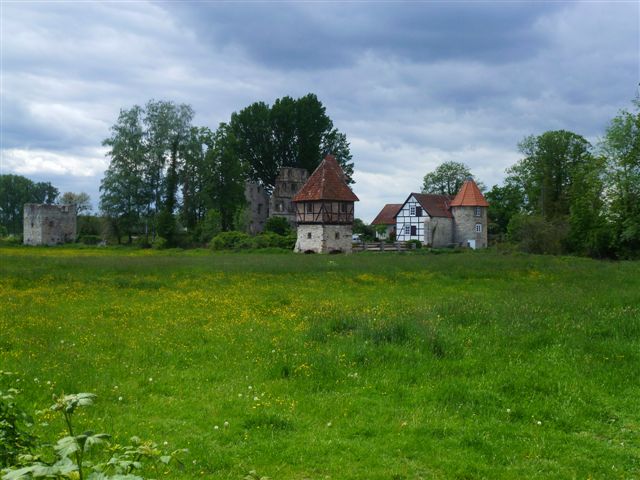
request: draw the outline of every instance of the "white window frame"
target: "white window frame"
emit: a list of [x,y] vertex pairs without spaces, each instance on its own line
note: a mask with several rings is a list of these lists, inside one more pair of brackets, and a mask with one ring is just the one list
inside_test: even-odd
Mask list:
[[479,217],[482,215],[481,208],[482,207],[475,207],[474,216]]
[[478,233],[482,233],[482,224],[478,223],[475,226],[475,232]]
[[413,206],[410,206],[410,216],[416,216],[416,209],[415,205],[411,205]]
[[411,231],[411,226],[409,225],[405,225],[404,228],[404,235],[410,235]]

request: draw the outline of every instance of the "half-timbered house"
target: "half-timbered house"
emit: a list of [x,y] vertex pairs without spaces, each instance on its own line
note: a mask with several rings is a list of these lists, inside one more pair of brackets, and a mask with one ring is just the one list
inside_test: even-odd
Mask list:
[[302,252],[328,253],[337,251],[351,253],[353,223],[354,217],[354,202],[359,200],[347,184],[345,175],[334,156],[327,155],[293,199],[298,227],[295,251]]
[[418,240],[427,245],[438,247],[458,245],[474,248],[487,248],[487,209],[489,205],[474,181],[469,178],[464,183],[455,197],[444,195],[411,193],[402,205],[395,217],[396,223],[396,237],[398,241]]

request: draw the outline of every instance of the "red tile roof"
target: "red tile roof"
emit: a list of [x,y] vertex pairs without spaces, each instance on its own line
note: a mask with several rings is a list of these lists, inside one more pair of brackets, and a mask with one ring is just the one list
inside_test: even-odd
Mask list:
[[467,179],[449,206],[471,206],[488,207],[489,205],[476,184],[472,179]]
[[414,196],[418,202],[429,215],[433,217],[441,217],[452,218],[452,216],[449,207],[452,197],[447,195],[429,194],[413,193],[409,196]]
[[359,201],[358,197],[352,192],[346,182],[344,173],[333,155],[327,155],[314,172],[313,172],[299,192],[293,198],[293,202],[324,200],[348,201],[350,202]]
[[380,212],[371,223],[373,225],[395,225],[396,221],[395,217],[399,211],[403,204],[386,204]]

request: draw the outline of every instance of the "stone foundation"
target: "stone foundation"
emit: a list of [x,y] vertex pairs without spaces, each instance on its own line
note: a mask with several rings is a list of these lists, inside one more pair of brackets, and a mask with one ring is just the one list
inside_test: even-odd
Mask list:
[[311,224],[299,224],[297,231],[297,239],[294,251],[299,252],[330,253],[334,252],[351,253],[352,249],[352,225],[333,225]]

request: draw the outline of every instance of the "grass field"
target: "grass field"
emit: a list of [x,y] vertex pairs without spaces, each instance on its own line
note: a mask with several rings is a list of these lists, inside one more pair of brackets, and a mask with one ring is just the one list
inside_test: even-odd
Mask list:
[[[132,435],[153,439],[169,448],[188,448],[184,470],[172,470],[165,478],[243,478],[251,470],[274,479],[363,479],[640,478],[640,263],[604,263],[581,258],[500,255],[491,252],[452,254],[357,254],[349,256],[262,255],[54,248],[0,248],[0,369],[20,373],[23,405],[31,409],[48,407],[52,393],[95,392],[98,404],[79,419],[80,424],[125,440]],[[53,441],[63,426],[48,413],[37,418],[36,433]]]

